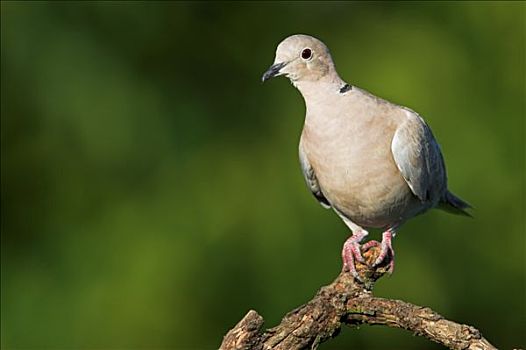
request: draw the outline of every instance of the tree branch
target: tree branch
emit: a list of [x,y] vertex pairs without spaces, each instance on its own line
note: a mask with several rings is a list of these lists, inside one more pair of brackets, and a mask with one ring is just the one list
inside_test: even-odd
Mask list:
[[232,329],[224,337],[220,350],[287,350],[316,349],[319,344],[337,335],[343,324],[353,327],[361,324],[380,325],[404,329],[450,348],[458,350],[485,350],[496,349],[473,327],[449,321],[429,308],[417,306],[407,302],[374,297],[371,291],[375,281],[386,273],[388,261],[376,268],[370,267],[379,253],[378,247],[372,247],[363,252],[367,264],[357,264],[358,273],[364,282],[356,281],[348,272],[343,272],[329,285],[321,288],[312,300],[288,313],[278,326],[262,332],[263,319],[257,312],[252,310]]

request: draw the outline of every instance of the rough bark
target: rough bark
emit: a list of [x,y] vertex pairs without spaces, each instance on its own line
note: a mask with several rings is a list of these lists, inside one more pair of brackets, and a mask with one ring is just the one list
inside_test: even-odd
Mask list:
[[405,329],[416,335],[424,337],[451,349],[462,350],[483,350],[496,349],[474,327],[457,323],[446,319],[429,308],[418,306],[402,301],[374,297],[371,292],[375,281],[387,272],[386,264],[372,269],[371,264],[379,253],[378,247],[372,247],[363,252],[367,264],[358,264],[357,269],[363,282],[355,280],[348,272],[343,272],[329,285],[321,288],[312,300],[286,314],[279,325],[262,332],[263,319],[257,312],[252,310],[232,329],[224,337],[220,350],[285,350],[316,349],[319,344],[337,335],[344,324],[353,327],[361,324],[378,325]]

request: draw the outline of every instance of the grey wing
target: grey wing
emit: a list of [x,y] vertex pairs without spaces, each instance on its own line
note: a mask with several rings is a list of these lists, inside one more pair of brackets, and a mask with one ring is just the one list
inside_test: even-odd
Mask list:
[[413,193],[423,202],[431,202],[435,204],[443,197],[447,187],[447,181],[445,167],[440,148],[433,135],[430,129],[420,117],[412,111],[406,110],[408,118],[404,123],[399,126],[394,135],[391,146],[391,150],[396,164],[402,175]]
[[323,194],[315,174],[314,170],[310,164],[300,144],[299,153],[300,162],[305,181],[311,192],[316,198],[324,208],[330,208],[331,206],[329,202]]

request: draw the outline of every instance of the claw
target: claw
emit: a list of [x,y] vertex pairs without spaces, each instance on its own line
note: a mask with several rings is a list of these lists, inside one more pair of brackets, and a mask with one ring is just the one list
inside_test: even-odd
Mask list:
[[394,258],[395,254],[392,245],[392,237],[394,236],[395,232],[391,230],[387,230],[387,231],[383,233],[380,253],[377,258],[373,264],[373,267],[376,267],[386,260],[386,258],[389,258],[389,269],[388,271],[391,275],[394,270]]

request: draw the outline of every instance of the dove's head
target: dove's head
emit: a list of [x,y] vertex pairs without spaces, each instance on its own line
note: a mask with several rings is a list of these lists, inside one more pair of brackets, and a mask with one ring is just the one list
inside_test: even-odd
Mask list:
[[318,81],[327,78],[331,78],[335,75],[337,76],[331,56],[328,49],[323,42],[311,36],[298,34],[290,36],[282,41],[277,47],[275,59],[273,64],[264,74],[262,78],[263,82],[273,77],[283,75],[287,76],[295,86],[299,82],[306,81]]

